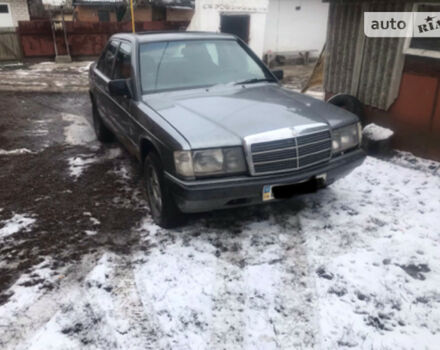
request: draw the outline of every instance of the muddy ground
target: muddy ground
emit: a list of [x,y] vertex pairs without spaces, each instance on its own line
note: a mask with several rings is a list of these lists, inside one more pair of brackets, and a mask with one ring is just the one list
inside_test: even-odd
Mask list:
[[[78,154],[89,153],[89,149],[81,145],[73,146],[64,143],[63,127],[67,124],[60,117],[60,112],[86,115],[90,115],[90,102],[86,93],[64,94],[0,93],[0,104],[3,108],[0,120],[0,149],[18,149],[25,148],[33,152],[10,156],[0,156],[2,164],[0,171],[0,202],[3,209],[0,213],[0,220],[10,218],[14,212],[30,212],[38,217],[38,223],[31,231],[23,232],[0,243],[0,255],[6,258],[7,265],[2,266],[0,274],[0,303],[5,302],[7,297],[3,293],[23,272],[44,260],[45,255],[54,257],[53,264],[60,266],[104,246],[120,251],[129,250],[136,238],[123,231],[128,227],[133,226],[146,211],[146,207],[130,200],[132,192],[139,191],[139,196],[143,198],[144,194],[137,175],[128,179],[126,184],[119,184],[120,179],[113,171],[119,162],[124,162],[137,173],[137,162],[123,151],[117,159],[104,160],[91,168],[74,182],[67,171],[69,158]],[[106,234],[91,236],[87,236],[84,231],[97,229],[89,217],[92,216],[100,221],[100,229]],[[96,152],[98,157],[118,145],[102,146],[97,145]],[[124,203],[120,203],[114,198],[120,198]],[[49,284],[43,288],[51,288]]]

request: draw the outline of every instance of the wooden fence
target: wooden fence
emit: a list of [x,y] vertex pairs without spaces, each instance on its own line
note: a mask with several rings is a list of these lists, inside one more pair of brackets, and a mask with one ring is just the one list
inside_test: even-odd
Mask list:
[[[83,22],[66,22],[67,39],[71,55],[72,57],[85,56],[96,56],[101,53],[109,37],[115,33],[124,32],[131,32],[131,22],[105,23]],[[22,49],[23,56],[27,58],[34,57],[53,57],[55,53],[53,38],[50,22],[46,20],[34,21],[23,21],[19,22],[18,32]],[[151,21],[153,22],[140,22],[136,23],[136,31],[157,31],[178,30],[186,28],[188,22]],[[66,50],[63,31],[61,28],[55,31],[58,54],[62,55],[66,54]]]
[[0,31],[0,61],[20,60],[22,56],[20,44],[18,36],[14,28],[2,28]]

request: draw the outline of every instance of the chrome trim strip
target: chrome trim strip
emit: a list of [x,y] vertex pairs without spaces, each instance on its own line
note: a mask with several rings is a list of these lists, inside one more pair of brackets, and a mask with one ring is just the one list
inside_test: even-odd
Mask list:
[[[331,149],[330,148],[322,151],[307,154],[299,157],[295,157],[280,159],[268,161],[258,162],[254,162],[254,165],[269,164],[274,163],[287,161],[296,159],[299,160],[306,158],[310,156],[325,152],[327,152]],[[325,159],[324,157],[323,159]]]
[[297,157],[290,157],[292,158],[287,158],[274,160],[261,162],[254,162],[254,165],[267,164],[286,161],[297,159]]
[[299,152],[298,141],[296,137],[295,140],[295,144],[297,151],[297,162],[296,169],[299,169]]
[[331,143],[331,139],[329,137],[328,139],[317,141],[304,144],[298,146],[299,148],[302,147],[315,144],[320,143],[326,142],[330,141]]
[[295,146],[292,147],[280,148],[265,151],[253,152],[252,155],[256,155],[268,153],[280,151],[287,150],[295,149],[296,151],[297,147]]
[[291,171],[298,170],[302,170],[314,165],[321,163],[327,162],[329,159],[326,158],[316,162],[311,163],[301,167],[300,169],[296,168],[292,168],[280,170],[264,172],[258,172],[257,174],[258,176],[261,175],[276,174]]
[[327,149],[315,152],[309,153],[305,155],[299,156],[298,158],[300,159],[313,155],[329,151],[330,149],[331,151],[331,148],[327,148]]

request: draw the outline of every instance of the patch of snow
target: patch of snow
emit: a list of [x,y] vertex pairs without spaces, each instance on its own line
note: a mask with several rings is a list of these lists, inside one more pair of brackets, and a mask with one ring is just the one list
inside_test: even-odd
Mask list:
[[115,147],[107,149],[105,153],[103,158],[107,160],[115,159],[121,156],[122,155],[122,151],[120,147]]
[[65,142],[71,145],[84,145],[96,140],[95,133],[94,135],[93,129],[87,120],[83,116],[63,113],[62,116],[63,120],[69,122],[70,124],[64,128]]
[[93,230],[85,230],[85,234],[88,236],[93,236],[97,234],[97,231]]
[[363,136],[374,141],[382,141],[388,139],[394,135],[394,133],[392,130],[385,128],[373,123],[371,123],[364,127],[363,132]]
[[11,235],[21,231],[29,230],[31,226],[35,223],[36,219],[26,214],[22,215],[23,214],[15,214],[11,219],[5,220],[0,221],[3,226],[0,230],[0,239]]
[[19,148],[21,149],[8,150],[0,149],[0,155],[11,155],[26,154],[33,153],[32,151],[26,148]]
[[69,170],[70,176],[74,177],[76,180],[79,176],[83,175],[82,174],[90,165],[99,161],[99,158],[95,157],[91,155],[79,155],[81,156],[77,156],[69,158],[68,157]]
[[87,154],[81,154],[74,157],[68,158],[69,170],[70,175],[76,179],[92,164],[99,162],[102,162],[108,160],[112,160],[120,156],[123,153],[119,147],[107,149],[103,156],[96,156],[95,153]]
[[90,219],[93,225],[99,225],[101,224],[100,220],[97,219],[93,217],[90,217]]
[[440,340],[440,294],[437,289],[440,284],[440,257],[438,253],[440,246],[440,201],[433,198],[440,198],[440,178],[427,174],[368,157],[366,161],[349,176],[339,181],[326,190],[306,198],[306,207],[299,214],[302,229],[305,235],[311,270],[315,271],[320,327],[320,337],[318,348],[331,349],[350,346],[363,349],[380,348],[406,349],[421,348],[429,349]]
[[[141,227],[153,248],[146,255],[138,254],[143,263],[136,268],[134,273],[140,296],[144,304],[149,306],[172,348],[193,349],[226,348],[257,349],[297,348],[302,344],[308,344],[313,333],[309,327],[310,307],[306,300],[308,280],[302,274],[304,267],[301,246],[295,236],[295,220],[287,224],[289,231],[276,224],[278,218],[274,217],[266,221],[244,224],[240,234],[232,235],[221,231],[217,233],[198,225],[189,230],[201,230],[201,235],[191,239],[188,234],[180,232],[171,239],[168,232],[145,220]],[[221,246],[216,248],[215,242]]]

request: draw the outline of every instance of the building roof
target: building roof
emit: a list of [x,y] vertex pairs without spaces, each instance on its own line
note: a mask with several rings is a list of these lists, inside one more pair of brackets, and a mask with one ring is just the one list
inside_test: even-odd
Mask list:
[[195,4],[195,0],[152,0],[151,3],[157,6],[171,7],[182,8],[194,8]]
[[[194,8],[195,4],[195,0],[150,0],[142,2],[138,1],[137,2],[155,5],[157,6],[168,7],[190,8]],[[72,0],[74,5],[100,6],[117,6],[127,4],[129,0]],[[49,2],[63,2],[66,0],[42,0]]]
[[79,5],[96,6],[117,6],[124,5],[126,2],[123,0],[73,0],[73,5],[75,6]]

